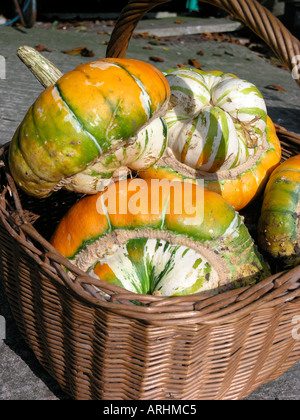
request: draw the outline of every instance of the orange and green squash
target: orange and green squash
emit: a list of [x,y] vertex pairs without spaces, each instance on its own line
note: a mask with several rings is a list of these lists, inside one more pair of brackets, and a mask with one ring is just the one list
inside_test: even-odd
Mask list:
[[130,169],[144,169],[155,162],[162,154],[166,145],[167,128],[163,116],[167,110],[170,94],[169,86],[163,74],[152,65],[138,60],[128,59],[111,59],[107,58],[79,66],[72,71],[64,75],[52,86],[45,89],[30,108],[17,130],[11,142],[9,153],[9,163],[11,172],[17,184],[30,195],[42,198],[47,196],[57,189],[64,188],[82,193],[95,193],[104,189],[110,182],[121,174],[126,177]]
[[284,267],[292,267],[300,264],[300,154],[288,159],[282,163],[273,171],[265,188],[262,207],[258,227],[258,242],[260,247],[270,256]]
[[214,293],[258,282],[269,274],[269,267],[260,254],[239,214],[219,195],[193,183],[136,179],[117,181],[110,185],[105,191],[82,198],[65,215],[54,232],[51,243],[61,254],[82,270],[99,279],[122,287],[134,293],[151,294],[159,294],[163,296],[175,296],[209,292]]
[[168,70],[165,74],[171,89],[170,107],[165,117],[168,127],[168,140],[167,147],[161,159],[145,171],[140,171],[138,175],[144,178],[149,177],[175,179],[203,180],[205,187],[220,194],[237,210],[241,210],[253,200],[262,190],[272,170],[279,164],[281,156],[281,147],[273,124],[267,113],[265,102],[260,92],[254,85],[231,74],[225,74],[221,72],[206,72],[194,69]]

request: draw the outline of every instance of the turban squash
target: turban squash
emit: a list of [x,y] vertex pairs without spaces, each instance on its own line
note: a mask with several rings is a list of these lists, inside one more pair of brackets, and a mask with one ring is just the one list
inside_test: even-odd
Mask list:
[[239,214],[220,195],[205,189],[197,184],[177,181],[171,183],[166,180],[145,180],[136,178],[117,182],[110,185],[105,191],[82,198],[70,209],[60,222],[52,236],[51,243],[61,254],[82,270],[99,279],[122,287],[134,293],[155,294],[166,296],[176,296],[207,292],[217,293],[225,290],[255,283],[269,274],[269,266],[262,258]]
[[270,256],[287,267],[295,266],[300,263],[300,154],[288,159],[277,167],[272,173],[269,179],[264,192],[263,201],[258,227],[258,242],[261,248]]
[[74,70],[62,76],[54,85],[49,87],[41,94],[30,108],[11,141],[9,156],[10,169],[16,183],[29,194],[41,198],[62,187],[78,192],[91,194],[100,191],[108,185],[114,177],[118,178],[120,172],[127,174],[129,168],[137,170],[146,168],[157,160],[162,154],[166,145],[166,124],[162,117],[167,110],[170,94],[169,86],[163,74],[153,66],[138,60],[126,59],[103,59],[79,66]]
[[165,74],[171,89],[170,108],[165,117],[168,128],[168,142],[167,147],[161,159],[148,169],[138,173],[142,177],[178,179],[204,180],[205,187],[222,195],[236,210],[240,210],[248,204],[261,192],[271,171],[279,164],[281,156],[281,147],[273,124],[267,113],[265,102],[260,92],[254,85],[231,74],[226,74],[218,71],[208,72],[182,68],[184,69],[168,70]]

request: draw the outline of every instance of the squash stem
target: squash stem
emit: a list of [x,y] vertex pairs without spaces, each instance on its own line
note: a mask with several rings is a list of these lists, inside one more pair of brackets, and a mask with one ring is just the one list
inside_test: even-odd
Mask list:
[[29,69],[41,84],[46,88],[55,84],[57,81],[63,74],[56,66],[41,54],[35,49],[31,47],[27,46],[23,46],[18,49],[17,54],[21,60]]

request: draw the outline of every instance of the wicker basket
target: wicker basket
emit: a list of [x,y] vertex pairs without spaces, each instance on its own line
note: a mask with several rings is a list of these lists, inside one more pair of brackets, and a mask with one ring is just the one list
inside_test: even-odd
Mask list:
[[[12,311],[20,331],[42,365],[57,381],[66,393],[78,400],[98,399],[191,400],[243,399],[261,385],[280,376],[300,359],[300,340],[293,338],[293,317],[300,314],[300,266],[289,271],[277,273],[254,286],[227,292],[220,295],[192,296],[173,298],[132,294],[118,287],[99,281],[102,293],[97,293],[93,285],[96,280],[73,266],[50,245],[49,238],[62,215],[79,198],[74,194],[60,191],[43,200],[33,199],[18,191],[9,173],[6,160],[8,144],[1,149],[0,174],[0,272]],[[300,54],[299,43],[267,10],[254,1],[228,1],[214,0],[209,3],[221,6],[246,23],[270,45],[290,68],[293,55]],[[166,1],[140,1],[128,4],[121,14],[107,49],[107,56],[124,56],[133,30],[141,17],[154,6]],[[299,152],[300,137],[277,126],[278,134],[282,142],[284,159]],[[75,276],[75,281],[60,267],[66,265]],[[132,299],[139,301],[140,305],[131,304]]]

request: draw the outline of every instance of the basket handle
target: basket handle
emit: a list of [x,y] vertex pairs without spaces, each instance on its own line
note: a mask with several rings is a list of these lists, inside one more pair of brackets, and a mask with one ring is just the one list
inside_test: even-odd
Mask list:
[[[300,43],[280,21],[270,11],[255,0],[200,0],[202,1],[224,9],[233,16],[244,23],[270,47],[281,61],[285,65],[289,68],[298,85],[300,86]],[[138,23],[148,11],[161,4],[168,2],[172,0],[129,0],[129,2],[122,11],[117,21],[106,50],[106,57],[125,57],[132,34]]]

